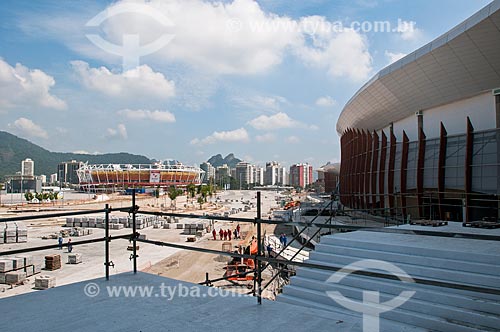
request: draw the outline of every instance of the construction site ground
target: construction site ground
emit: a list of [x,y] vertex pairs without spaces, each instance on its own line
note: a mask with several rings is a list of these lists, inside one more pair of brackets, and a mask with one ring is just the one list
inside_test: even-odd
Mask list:
[[[224,273],[223,267],[228,259],[213,255],[139,243],[138,270],[196,283],[204,281],[207,272],[211,279],[221,277]],[[41,274],[55,276],[57,286],[104,276],[104,242],[74,246],[73,253],[82,253],[83,263],[74,265],[66,264],[68,253],[66,248],[40,251],[29,253],[35,258],[35,262],[43,265],[44,256],[50,254],[61,254],[63,268],[53,271],[42,270]],[[109,195],[109,200],[97,202],[87,194],[75,195],[76,199],[52,204],[6,206],[0,207],[0,218],[10,216],[25,216],[68,211],[77,211],[103,208],[107,202],[112,207],[125,207],[131,205],[131,196]],[[211,199],[213,203],[204,204],[203,209],[199,210],[199,204],[190,202],[185,196],[177,197],[175,213],[194,213],[221,214],[230,209],[242,207],[245,201],[256,203],[256,191],[227,191],[218,193]],[[64,228],[65,218],[51,218],[47,219],[31,220],[25,222],[28,227],[28,243],[0,244],[0,251],[5,251],[40,246],[57,244],[57,239],[42,239],[42,237],[57,233]],[[155,229],[150,227],[139,231],[148,239],[221,250],[223,241],[218,240],[214,241],[211,233],[207,233],[193,243],[187,243],[188,235],[177,229]],[[132,270],[131,252],[127,250],[129,240],[117,239],[110,242],[110,259],[115,265],[110,270],[111,279],[116,274]],[[141,210],[161,210],[171,206],[170,200],[165,197],[156,198],[149,196],[139,196],[137,202]],[[0,298],[34,291],[34,275],[23,284],[15,286],[0,284]],[[262,214],[265,219],[272,207],[277,207],[275,192],[262,192]],[[242,241],[246,244],[256,232],[256,227],[249,223],[240,223],[241,233],[245,238],[231,241],[233,245],[238,245]],[[93,234],[81,237],[72,238],[73,242],[104,236],[104,229],[92,228]],[[221,228],[234,230],[238,224],[229,222],[215,221],[216,232]],[[246,212],[240,212],[231,216],[252,218],[256,218],[256,206]],[[120,230],[110,230],[110,236],[131,234],[130,227]],[[269,234],[275,230],[273,225],[265,225],[262,232]],[[215,286],[229,287],[233,284],[219,283]],[[112,214],[126,216],[127,213],[115,212]],[[180,219],[180,223],[187,221]]]

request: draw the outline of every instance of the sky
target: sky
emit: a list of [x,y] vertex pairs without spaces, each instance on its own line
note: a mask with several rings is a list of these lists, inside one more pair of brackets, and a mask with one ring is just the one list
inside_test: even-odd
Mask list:
[[27,139],[51,151],[89,153],[128,152],[159,160],[174,159],[190,165],[199,164],[215,154],[234,153],[236,157],[260,165],[275,159],[287,166],[305,161],[317,167],[329,162],[338,162],[340,158],[339,138],[335,129],[336,121],[343,107],[359,88],[381,69],[443,34],[488,4],[488,0],[235,0],[218,1],[184,0],[118,1],[3,0],[0,9],[0,129]]

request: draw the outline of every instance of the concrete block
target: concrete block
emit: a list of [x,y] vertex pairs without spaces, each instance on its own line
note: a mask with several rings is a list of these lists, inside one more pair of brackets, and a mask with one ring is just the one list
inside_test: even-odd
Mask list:
[[5,238],[4,231],[5,230],[0,230],[0,244],[4,244],[5,241],[4,236]]
[[7,272],[5,275],[5,283],[8,284],[16,284],[22,282],[26,279],[26,274],[24,271],[18,270],[19,271],[15,271]]
[[0,273],[0,284],[4,284],[5,282],[5,273],[1,272]]
[[138,238],[141,240],[146,240],[147,238],[145,234],[140,234]]
[[12,260],[7,259],[4,259],[0,260],[0,272],[5,272],[13,270],[13,264]]
[[77,264],[82,263],[82,255],[79,253],[71,253],[69,254],[68,255],[68,264]]
[[20,236],[22,237],[18,237],[17,240],[18,243],[24,243],[28,242],[28,237],[26,236]]
[[66,222],[65,227],[73,227],[74,225],[74,218],[70,217],[68,217],[67,219],[66,217]]
[[96,227],[96,223],[95,220],[93,221],[89,221],[89,226],[87,227],[95,228]]
[[115,223],[110,225],[111,226],[110,229],[117,230],[123,229],[124,227],[124,225],[119,223]]
[[27,265],[24,269],[24,273],[25,272],[27,277],[29,277],[33,275],[34,275],[34,266],[32,265],[28,266]]
[[13,268],[14,270],[23,268],[25,267],[24,258],[20,257],[8,257],[10,258],[7,258],[11,260],[13,264]]
[[28,266],[33,265],[33,256],[29,255],[16,255],[15,258],[19,258],[23,259],[23,267],[27,267]]
[[163,226],[163,229],[170,229],[170,224],[169,223],[165,223]]
[[56,285],[56,278],[52,276],[43,275],[35,277],[35,288],[41,290],[55,287]]
[[82,221],[81,226],[82,227],[86,227],[84,228],[89,227],[89,222],[87,221]]
[[34,267],[34,274],[37,274],[41,272],[42,266],[41,264],[35,264]]
[[15,236],[11,237],[13,236],[10,236],[5,238],[5,243],[16,243],[17,241],[17,237]]
[[177,224],[176,227],[178,229],[183,229],[184,228],[184,224]]

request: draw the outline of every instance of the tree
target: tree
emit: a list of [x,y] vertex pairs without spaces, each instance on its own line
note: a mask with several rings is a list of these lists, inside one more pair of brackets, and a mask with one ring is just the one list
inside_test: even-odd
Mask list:
[[191,184],[188,184],[186,188],[188,193],[191,198],[194,198],[196,194],[196,187],[193,183],[189,183]]
[[177,189],[174,185],[170,186],[168,191],[168,195],[171,201],[171,207],[176,207],[175,201],[178,196],[182,195],[183,191],[181,189]]
[[24,196],[26,200],[27,201],[29,202],[33,200],[34,196],[33,193],[32,193],[28,191],[28,192],[25,193]]
[[197,201],[200,205],[200,209],[203,209],[203,204],[205,200],[201,195],[200,197],[198,197]]

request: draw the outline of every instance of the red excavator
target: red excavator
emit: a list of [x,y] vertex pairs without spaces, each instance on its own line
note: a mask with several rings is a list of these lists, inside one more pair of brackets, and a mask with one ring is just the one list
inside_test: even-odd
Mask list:
[[[224,267],[225,271],[224,277],[228,277],[228,280],[233,282],[244,281],[250,281],[254,280],[255,276],[254,272],[246,273],[255,270],[255,264],[254,260],[249,258],[245,258],[233,257],[231,261]],[[234,253],[241,253],[249,255],[253,255],[257,253],[257,241],[254,237],[251,242],[250,245],[243,249],[240,245],[240,250]],[[253,285],[249,284],[248,286],[250,289]],[[240,275],[244,273],[248,274]]]

